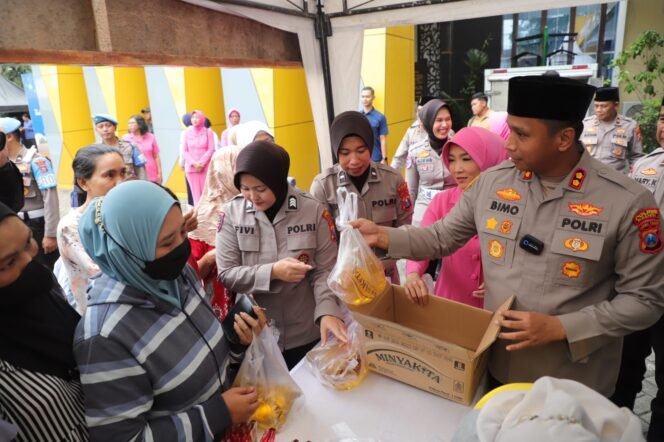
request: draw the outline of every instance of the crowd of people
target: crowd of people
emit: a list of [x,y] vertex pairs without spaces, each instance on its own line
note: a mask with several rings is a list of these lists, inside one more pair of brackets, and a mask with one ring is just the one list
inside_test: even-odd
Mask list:
[[[117,118],[103,113],[92,118],[100,142],[78,149],[72,164],[74,183],[71,211],[59,219],[55,173],[48,157],[21,142],[19,120],[0,118],[0,361],[0,440],[219,440],[231,425],[246,422],[259,405],[256,387],[230,387],[248,346],[268,322],[279,332],[278,343],[288,368],[292,368],[315,346],[333,336],[345,343],[344,306],[326,282],[337,259],[339,188],[357,194],[359,219],[352,223],[375,250],[391,283],[404,285],[408,299],[426,309],[430,296],[439,296],[491,311],[515,294],[514,306],[498,318],[502,330],[490,356],[488,378],[491,387],[549,376],[579,381],[620,405],[633,408],[651,348],[655,349],[659,393],[654,402],[649,441],[664,440],[664,391],[662,338],[664,295],[661,213],[664,203],[664,100],[657,132],[660,148],[643,157],[638,124],[618,113],[618,89],[596,88],[554,75],[510,79],[507,113],[490,110],[486,94],[472,96],[473,118],[455,134],[453,107],[438,98],[422,97],[416,116],[388,166],[386,117],[373,107],[374,89],[366,86],[361,93],[361,110],[339,113],[330,127],[331,146],[339,162],[317,174],[308,192],[299,188],[289,173],[291,157],[264,123],[240,121],[239,109],[228,110],[228,128],[218,137],[201,109],[184,115],[179,164],[185,172],[190,205],[182,204],[166,186],[149,107],[129,119],[127,136],[117,137]],[[244,313],[232,317],[238,341],[225,334],[222,326],[239,294],[253,294],[255,317]],[[396,261],[407,258],[403,282]],[[596,114],[584,118],[593,98]]]

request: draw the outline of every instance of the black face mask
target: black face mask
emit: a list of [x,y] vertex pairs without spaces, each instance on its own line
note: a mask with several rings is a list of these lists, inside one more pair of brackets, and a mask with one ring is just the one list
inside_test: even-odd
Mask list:
[[0,306],[14,306],[29,302],[34,296],[42,295],[50,290],[53,285],[53,280],[52,273],[44,266],[37,261],[33,259],[25,268],[17,280],[7,286],[0,288]]
[[24,193],[23,182],[21,174],[17,167],[9,160],[4,166],[0,167],[0,201],[16,212],[20,211],[24,205]]
[[175,280],[181,273],[191,253],[191,246],[187,237],[181,244],[167,254],[152,261],[146,261],[143,270],[150,278],[157,280]]

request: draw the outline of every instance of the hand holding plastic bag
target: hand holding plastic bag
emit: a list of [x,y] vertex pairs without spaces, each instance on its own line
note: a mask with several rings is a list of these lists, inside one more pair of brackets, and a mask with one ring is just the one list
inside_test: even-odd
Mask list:
[[262,430],[273,428],[278,431],[284,423],[295,402],[303,393],[291,377],[279,348],[275,331],[272,327],[265,327],[259,335],[255,337],[247,350],[243,361],[233,386],[253,386],[257,389],[258,395],[259,407],[251,417]]
[[335,337],[331,336],[326,345],[311,350],[306,357],[315,376],[325,385],[340,390],[350,390],[359,385],[365,377],[368,369],[365,349],[363,344],[362,337],[365,329],[347,313],[344,318],[347,325],[348,344],[341,342]]
[[337,200],[339,208],[339,216],[336,223],[341,235],[337,261],[328,279],[328,285],[344,302],[354,305],[359,305],[369,303],[385,289],[387,283],[381,263],[366,242],[360,232],[350,226],[349,222],[357,219],[357,205],[358,195],[352,192],[348,192],[343,188],[339,188],[337,192]]

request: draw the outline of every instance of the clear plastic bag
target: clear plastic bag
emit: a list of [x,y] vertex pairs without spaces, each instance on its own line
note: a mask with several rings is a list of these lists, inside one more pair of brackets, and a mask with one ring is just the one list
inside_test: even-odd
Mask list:
[[325,346],[313,349],[305,356],[314,374],[324,385],[340,390],[351,390],[360,384],[365,377],[368,369],[365,349],[362,339],[364,328],[347,313],[346,318],[348,343],[344,344],[331,334]]
[[337,261],[328,278],[328,284],[335,294],[348,304],[357,305],[369,303],[386,289],[387,283],[382,265],[359,231],[349,226],[350,221],[357,219],[357,193],[347,192],[343,187],[337,190],[337,201],[339,209],[339,216],[337,220],[337,226],[340,230],[340,241]]
[[302,394],[301,390],[291,377],[278,345],[278,341],[275,331],[272,327],[266,326],[259,335],[255,337],[246,352],[245,356],[235,380],[233,386],[244,386],[255,387],[258,392],[259,407],[251,417],[258,425],[259,429],[264,430],[272,428],[278,431],[285,422],[288,415],[297,400]]

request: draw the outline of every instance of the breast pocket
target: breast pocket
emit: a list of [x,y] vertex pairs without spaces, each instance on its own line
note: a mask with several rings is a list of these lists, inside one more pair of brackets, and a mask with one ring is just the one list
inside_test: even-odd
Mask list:
[[625,159],[626,152],[628,145],[628,139],[623,136],[616,135],[612,137],[611,142],[611,157],[619,159]]
[[554,283],[570,286],[581,286],[587,283],[590,279],[601,257],[605,238],[600,236],[585,234],[563,230],[557,230],[554,234],[551,247],[552,257],[551,267],[553,272],[553,279]]
[[315,233],[311,234],[297,234],[288,236],[287,241],[287,248],[290,256],[297,259],[303,263],[315,266],[314,258],[317,247],[317,238]]
[[238,243],[239,249],[243,252],[260,252],[260,244],[259,237],[255,235],[238,235]]
[[386,207],[377,207],[372,209],[372,219],[376,224],[388,226],[392,226],[397,218],[396,207],[396,203]]

